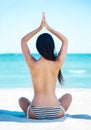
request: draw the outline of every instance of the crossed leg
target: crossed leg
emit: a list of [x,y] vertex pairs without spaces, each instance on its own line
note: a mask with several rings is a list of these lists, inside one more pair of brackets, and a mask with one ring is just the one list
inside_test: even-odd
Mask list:
[[69,107],[72,101],[72,96],[71,95],[67,93],[68,94],[64,94],[61,98],[58,99],[62,106],[65,110],[66,112]]
[[28,107],[31,103],[31,101],[30,101],[26,98],[25,97],[21,97],[19,100],[19,104],[21,108],[27,116],[27,111]]

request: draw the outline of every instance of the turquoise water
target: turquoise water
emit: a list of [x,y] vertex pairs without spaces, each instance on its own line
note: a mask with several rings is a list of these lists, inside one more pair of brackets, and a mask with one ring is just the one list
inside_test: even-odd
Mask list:
[[[22,54],[1,54],[0,57],[0,88],[25,88],[32,87],[32,83],[28,68],[25,62],[24,58]],[[65,62],[62,68],[62,72],[64,77],[64,87],[67,88],[91,88],[91,54],[68,54],[66,58]],[[33,54],[34,57],[37,58],[40,56],[37,54]],[[61,87],[60,86],[57,82],[57,87]]]

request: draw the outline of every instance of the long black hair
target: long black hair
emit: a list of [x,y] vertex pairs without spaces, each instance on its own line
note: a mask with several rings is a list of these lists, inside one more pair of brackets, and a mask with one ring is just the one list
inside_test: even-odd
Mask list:
[[[41,55],[46,59],[50,60],[55,61],[57,57],[54,53],[55,46],[54,41],[51,35],[47,33],[44,33],[40,35],[37,39],[36,43],[36,47],[38,51],[40,54]],[[63,82],[63,78],[61,70],[59,70],[58,77],[59,83],[62,84]]]

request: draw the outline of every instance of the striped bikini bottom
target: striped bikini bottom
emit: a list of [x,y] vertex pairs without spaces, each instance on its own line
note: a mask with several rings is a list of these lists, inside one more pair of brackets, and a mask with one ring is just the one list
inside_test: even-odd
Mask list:
[[65,111],[63,107],[61,105],[54,107],[38,107],[30,105],[29,104],[27,111],[27,118],[29,118],[29,110],[33,110],[32,111],[35,115],[37,119],[55,119],[59,118],[57,117],[59,113],[60,112],[64,113],[65,116]]

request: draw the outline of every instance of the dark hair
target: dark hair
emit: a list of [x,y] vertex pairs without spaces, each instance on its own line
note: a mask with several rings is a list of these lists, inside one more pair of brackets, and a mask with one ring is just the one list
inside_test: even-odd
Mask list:
[[[40,54],[41,55],[46,59],[50,60],[55,61],[57,57],[54,53],[55,46],[54,41],[51,35],[47,33],[44,33],[40,35],[37,39],[36,43],[36,47],[38,51]],[[61,71],[62,70],[59,70],[58,77],[59,83],[62,84],[63,82],[63,77]]]

